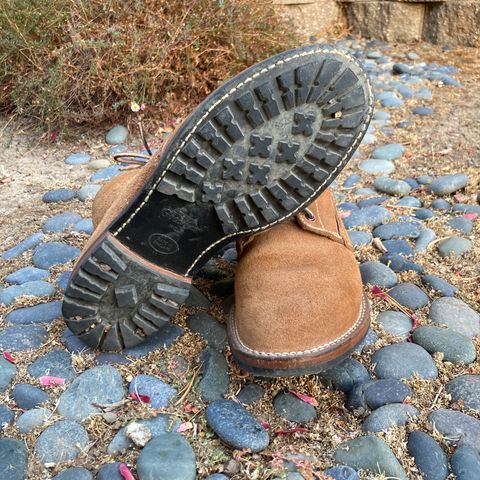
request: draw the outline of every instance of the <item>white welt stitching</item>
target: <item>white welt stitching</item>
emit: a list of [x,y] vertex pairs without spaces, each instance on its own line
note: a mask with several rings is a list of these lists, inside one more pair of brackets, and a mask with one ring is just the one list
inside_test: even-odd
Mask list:
[[[129,224],[139,211],[147,202],[169,169],[176,159],[182,149],[196,131],[199,126],[203,121],[217,105],[233,94],[239,89],[260,75],[269,71],[282,64],[298,58],[319,53],[333,53],[345,58],[350,62],[360,66],[359,62],[354,58],[342,51],[331,48],[319,48],[309,51],[303,51],[274,63],[253,74],[227,92],[207,109],[204,114],[185,137],[175,152],[169,163],[164,167],[162,172],[157,180],[153,185],[142,202],[119,228],[112,234],[116,236]],[[367,112],[367,117],[350,148],[346,151],[342,159],[334,169],[312,194],[308,199],[288,215],[262,227],[237,232],[224,236],[209,246],[197,257],[189,268],[185,276],[188,276],[196,264],[205,253],[210,250],[223,241],[233,236],[251,233],[269,228],[278,223],[293,215],[299,211],[316,196],[329,181],[332,176],[345,164],[350,152],[356,148],[359,139],[367,127],[373,110],[372,102],[368,102],[371,106]],[[370,83],[367,76],[366,83],[369,97],[368,101],[372,98],[372,91]]]

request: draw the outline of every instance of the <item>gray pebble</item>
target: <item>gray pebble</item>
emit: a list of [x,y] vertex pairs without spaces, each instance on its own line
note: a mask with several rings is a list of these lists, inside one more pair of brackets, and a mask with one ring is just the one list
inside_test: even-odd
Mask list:
[[416,408],[411,405],[400,403],[392,403],[380,407],[373,411],[365,420],[362,426],[363,431],[368,432],[382,432],[396,426],[405,426],[411,417],[417,417],[420,413]]
[[480,315],[460,299],[448,297],[444,297],[435,300],[430,307],[429,316],[432,323],[446,326],[452,330],[462,334],[468,337],[471,337],[480,335]]

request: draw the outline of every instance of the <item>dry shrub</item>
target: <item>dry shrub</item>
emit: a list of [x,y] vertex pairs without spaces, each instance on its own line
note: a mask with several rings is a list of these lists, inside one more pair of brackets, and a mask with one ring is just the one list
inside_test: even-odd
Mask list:
[[84,123],[97,124],[108,118],[118,120],[126,113],[125,104],[132,100],[160,109],[159,119],[167,120],[184,113],[231,75],[260,60],[291,46],[295,39],[276,14],[270,2],[253,0],[3,0],[0,4],[0,110],[34,118],[41,127],[58,128],[70,123]]

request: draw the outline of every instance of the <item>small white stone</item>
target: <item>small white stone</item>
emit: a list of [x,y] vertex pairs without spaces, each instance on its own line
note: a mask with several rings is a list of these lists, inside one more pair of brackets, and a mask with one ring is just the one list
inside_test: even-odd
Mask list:
[[128,438],[132,440],[134,444],[138,446],[143,447],[149,442],[152,437],[152,434],[150,430],[147,426],[134,422],[127,426],[125,430],[125,434]]

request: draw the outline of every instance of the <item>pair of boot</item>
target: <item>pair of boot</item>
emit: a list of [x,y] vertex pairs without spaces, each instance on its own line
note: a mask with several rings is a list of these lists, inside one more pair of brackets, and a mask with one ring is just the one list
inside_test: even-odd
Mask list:
[[352,155],[364,135],[372,114],[372,92],[367,78],[355,60],[344,53],[327,47],[312,46],[278,55],[244,71],[210,95],[170,137],[165,146],[142,167],[114,178],[100,190],[95,200],[93,214],[95,231],[75,266],[64,299],[63,314],[71,330],[91,346],[113,351],[132,346],[164,327],[190,293],[191,276],[221,247],[237,239],[239,257],[235,280],[235,303],[228,319],[228,336],[233,357],[243,369],[261,376],[282,376],[315,373],[341,362],[361,341],[368,330],[370,315],[355,257],[328,187]]

